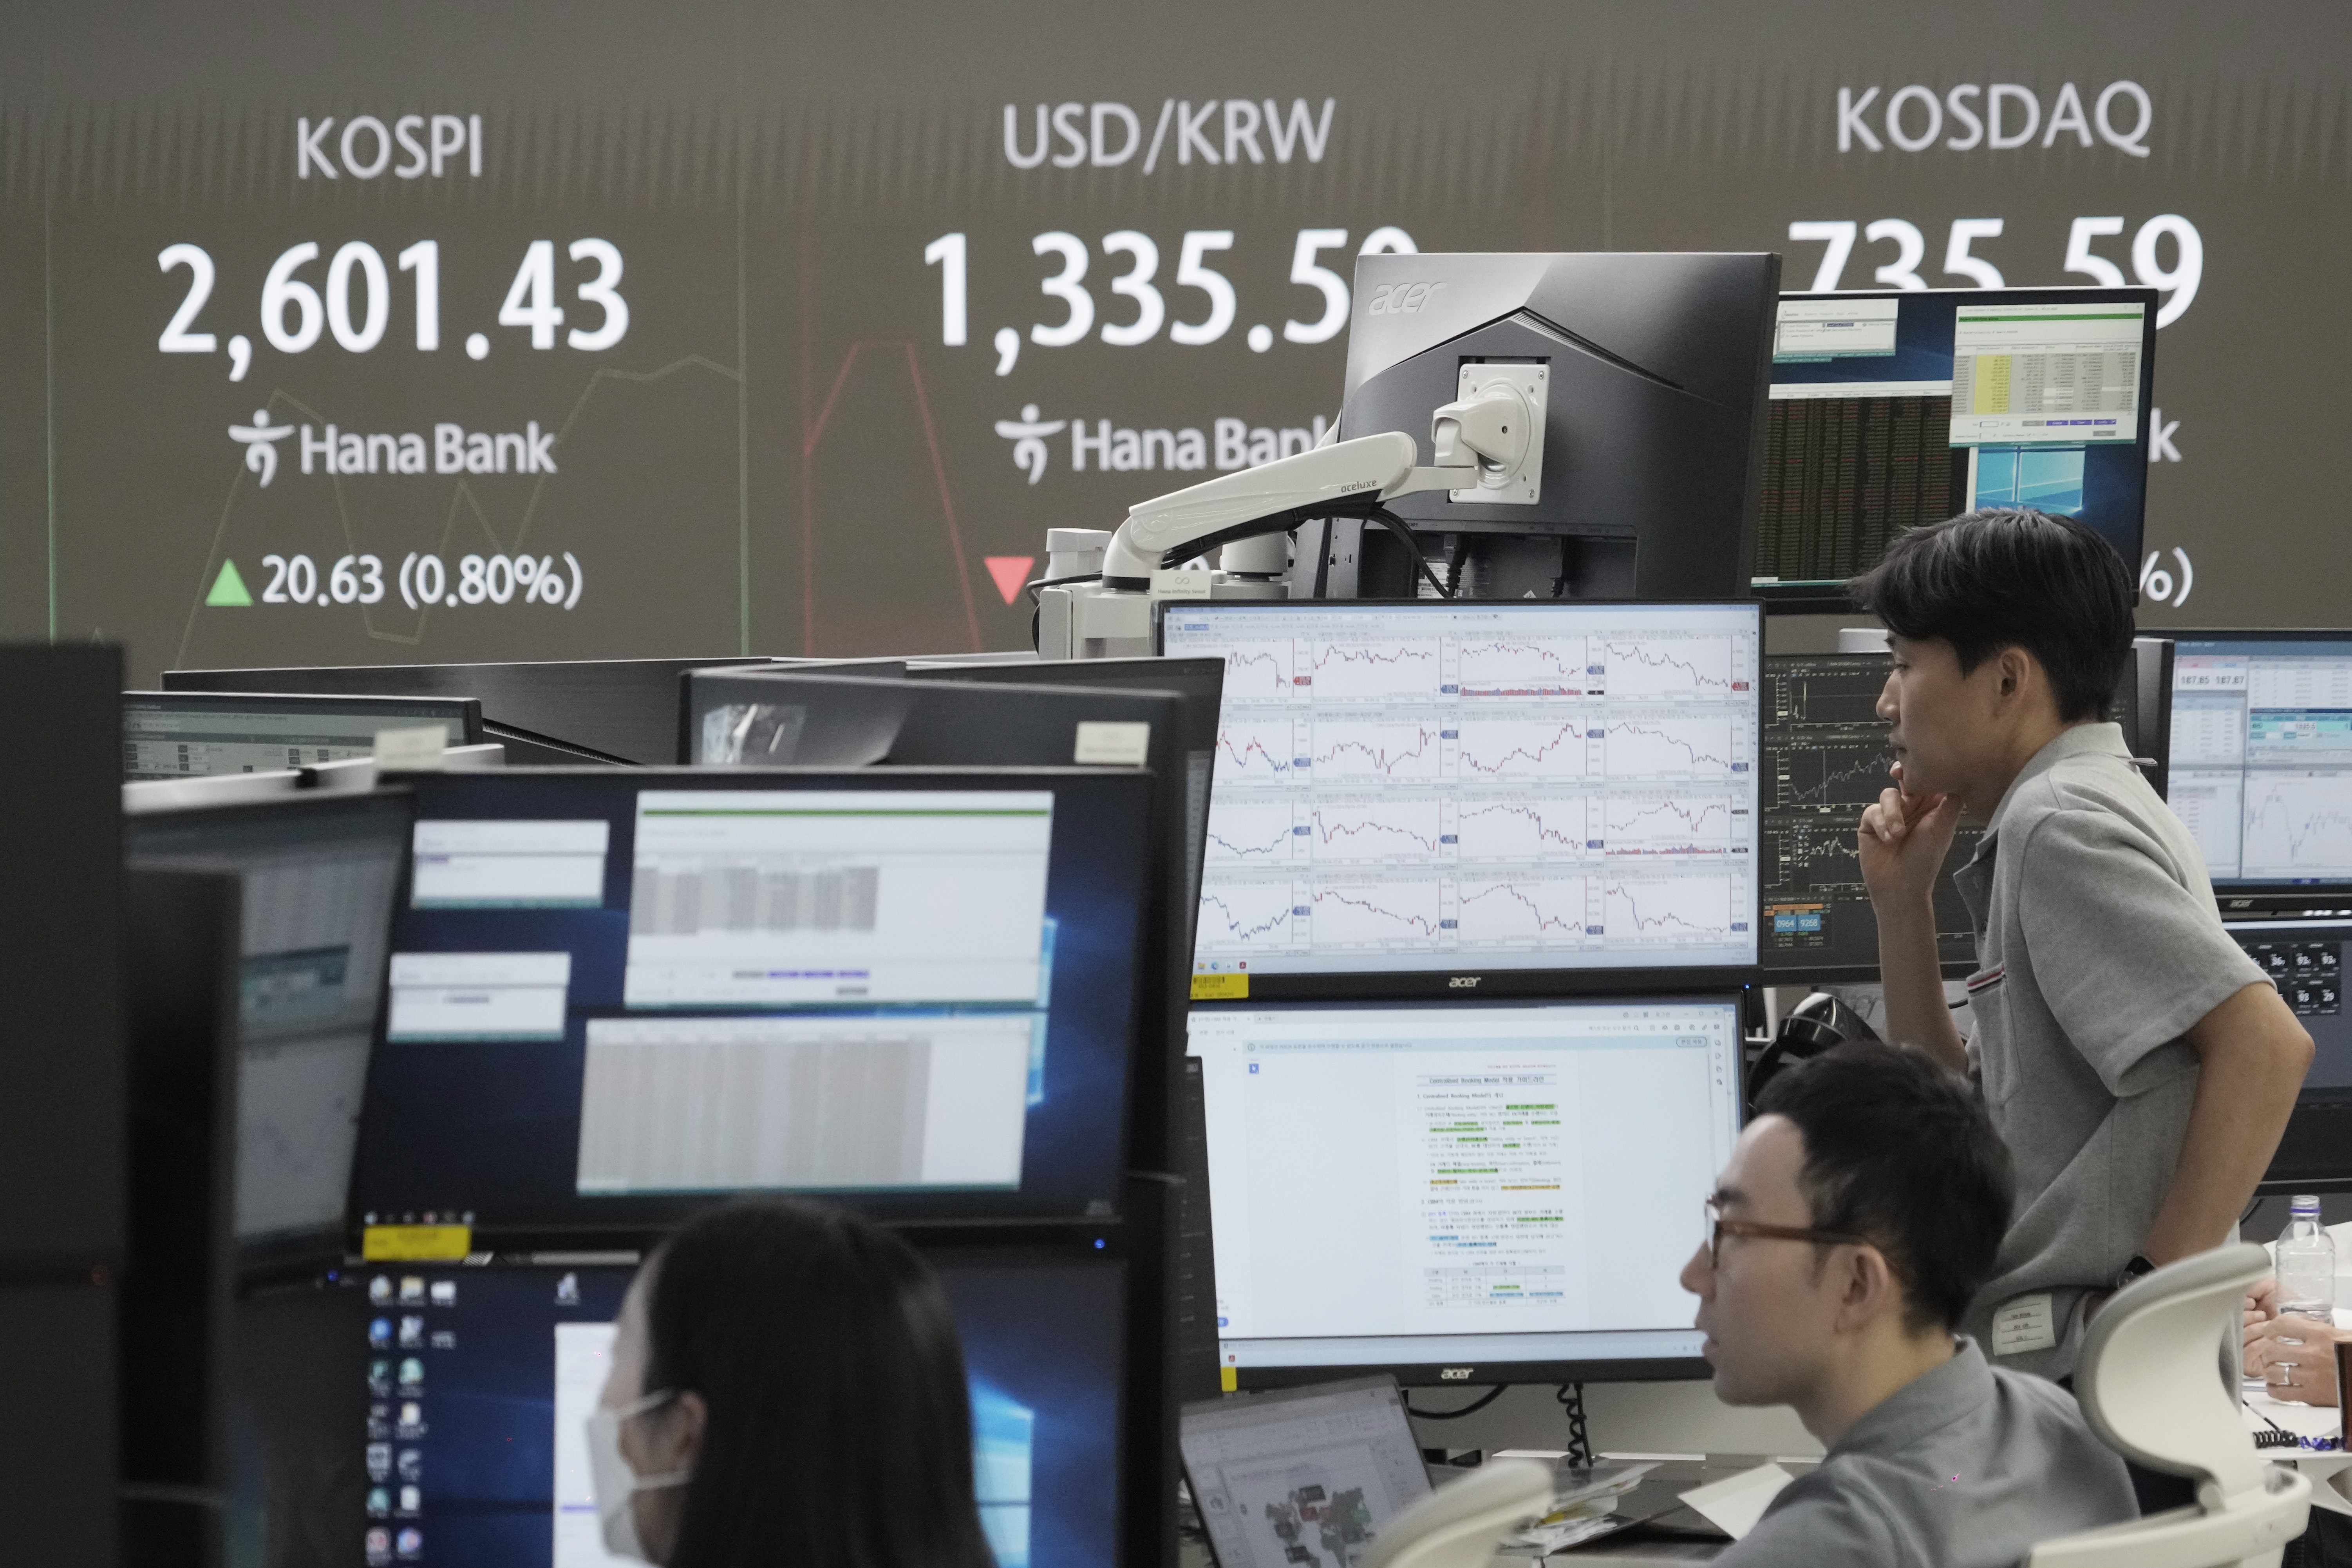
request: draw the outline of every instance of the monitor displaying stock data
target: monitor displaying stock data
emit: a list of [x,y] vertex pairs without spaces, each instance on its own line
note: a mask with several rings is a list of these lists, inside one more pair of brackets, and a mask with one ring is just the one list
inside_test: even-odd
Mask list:
[[[1761,797],[1761,962],[1767,968],[1797,970],[1812,978],[1875,977],[1878,962],[1876,921],[1857,859],[1856,835],[1862,812],[1892,783],[1888,727],[1874,710],[1889,670],[1884,654],[1774,655],[1764,659],[1764,718]],[[1934,893],[1939,957],[1948,965],[1973,965],[1972,922],[1950,874],[1972,858],[1982,833],[1977,825],[1961,825],[1937,881]]]
[[122,701],[124,777],[135,781],[281,770],[372,755],[380,731],[439,725],[448,747],[474,743],[482,739],[479,702],[474,699],[285,695],[187,691],[125,692]]
[[1148,774],[1075,770],[537,770],[419,779],[407,871],[393,927],[383,1034],[369,1079],[353,1195],[362,1225],[446,1214],[499,1234],[640,1233],[667,1225],[718,1194],[751,1191],[827,1193],[902,1220],[1080,1219],[1117,1214],[1149,858]]
[[2352,634],[2269,631],[2179,633],[2176,635],[2168,800],[2199,842],[2215,887],[2352,885]]
[[[469,1268],[381,1265],[366,1274],[367,1429],[350,1436],[365,1472],[363,1562],[376,1568],[616,1568],[600,1536],[584,1427],[602,1394],[621,1301],[635,1270],[625,1265]],[[1092,1568],[1117,1559],[1120,1510],[1126,1265],[1081,1247],[952,1249],[931,1254],[961,1338],[972,1410],[973,1474],[982,1523],[998,1568]]]
[[1700,1238],[1701,1211],[1741,1125],[1738,1003],[1722,995],[1596,999],[1534,1005],[1474,1002],[1195,1005],[1189,1036],[1203,1080],[1221,1363],[1244,1385],[1322,1381],[1343,1368],[1391,1369],[1404,1383],[1550,1381],[1539,1368],[1589,1367],[1593,1376],[1691,1375],[1701,1341],[1677,1276]]
[[1890,542],[1907,528],[1979,508],[2027,507],[2076,518],[2105,537],[2137,570],[2142,536],[2158,296],[2149,288],[2014,289],[1923,289],[1783,295],[1778,309],[1760,469],[1753,584],[1767,597],[1837,597],[1843,581],[1874,565]]
[[1755,963],[1760,608],[1753,604],[1329,602],[1163,604],[1160,639],[1168,655],[1221,654],[1227,664],[1195,948],[1197,972],[1331,975],[1488,970],[1601,971],[1637,967],[1735,968]]

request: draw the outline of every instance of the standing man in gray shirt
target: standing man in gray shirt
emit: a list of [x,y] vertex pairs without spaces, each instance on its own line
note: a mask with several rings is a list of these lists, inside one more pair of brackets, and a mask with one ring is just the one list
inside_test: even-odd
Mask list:
[[1820,1466],[1781,1489],[1753,1530],[1715,1559],[1722,1568],[2011,1568],[2040,1542],[2131,1519],[2138,1512],[2124,1462],[2093,1435],[2071,1395],[2045,1380],[1996,1366],[1953,1326],[1987,1276],[2007,1224],[2013,1191],[2008,1154],[1967,1080],[1917,1051],[1872,1043],[1841,1047],[1769,1079],[1710,1200],[1707,1237],[1681,1276],[1701,1302],[1696,1317],[1717,1395],[1730,1405],[1787,1404],[1828,1451]]
[[[2149,1269],[2225,1242],[2273,1154],[2313,1054],[2309,1035],[2221,925],[2200,853],[2184,827],[2133,766],[2118,726],[2102,721],[2134,637],[2131,580],[2116,551],[2081,522],[2029,510],[1983,510],[1906,532],[1851,591],[1889,627],[1894,664],[1876,710],[1891,723],[1896,784],[1863,815],[1858,852],[1878,923],[1887,1035],[1978,1074],[1989,1113],[2016,1162],[2017,1209],[1993,1269],[1964,1322],[2000,1363],[2058,1379],[2071,1374],[2085,1320],[2115,1289]],[[1963,813],[1986,823],[1979,848],[1955,879],[1975,923],[1979,966],[1966,983],[1976,1030],[1964,1041],[1947,1007],[1937,960],[1931,890]]]

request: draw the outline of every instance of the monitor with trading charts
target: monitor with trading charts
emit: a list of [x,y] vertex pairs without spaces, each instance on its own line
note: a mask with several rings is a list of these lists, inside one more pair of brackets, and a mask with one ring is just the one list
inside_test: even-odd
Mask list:
[[1444,991],[1466,973],[1488,975],[1487,991],[1604,984],[1607,973],[1654,967],[1727,976],[1755,963],[1760,609],[1755,603],[1433,602],[1168,602],[1158,606],[1163,652],[1227,659],[1195,949],[1196,973],[1247,974],[1255,996],[1315,977],[1318,987]]
[[409,801],[402,793],[304,795],[268,802],[138,815],[125,821],[125,858],[134,868],[236,871],[242,887],[234,1225],[247,1263],[340,1250],[361,1101],[383,997],[388,930],[408,834]]
[[[472,1268],[381,1265],[366,1271],[367,1417],[344,1451],[364,1466],[365,1562],[375,1568],[418,1563],[449,1568],[610,1568],[595,1507],[584,1426],[600,1396],[630,1266],[575,1265]],[[972,1410],[973,1476],[982,1525],[999,1568],[1094,1568],[1118,1560],[1129,1441],[1123,1426],[1127,1265],[1084,1244],[1068,1247],[953,1248],[930,1255],[958,1327]]]
[[[1765,658],[1761,798],[1761,962],[1767,969],[1801,972],[1809,980],[1875,979],[1878,962],[1876,921],[1856,858],[1856,832],[1861,814],[1891,783],[1888,728],[1874,710],[1887,678],[1888,660],[1883,654],[1774,655]],[[1949,874],[1973,857],[1981,829],[1965,823],[1958,830],[1934,892],[1938,953],[1946,965],[1969,965],[1974,954],[1971,921]]]
[[1121,769],[908,770],[547,770],[418,779],[413,838],[392,934],[383,1038],[370,1079],[352,1197],[362,1225],[454,1213],[492,1237],[644,1237],[728,1193],[823,1192],[900,1221],[1090,1220],[1119,1212],[1149,866],[1149,774]]
[[1676,1279],[1701,1237],[1701,1211],[1741,1125],[1741,1038],[1737,997],[1726,994],[1518,1003],[1454,1002],[1195,1005],[1190,1032],[1204,1086],[1221,1365],[1244,1387],[1325,1381],[1354,1370],[1389,1370],[1406,1384],[1704,1375],[1691,1300]]
[[1875,563],[1890,541],[1907,528],[1979,508],[2018,505],[2077,518],[2105,537],[2138,573],[2158,297],[2151,288],[1895,290],[1783,295],[1775,326],[1758,508],[1753,584],[1764,596],[1844,604],[1841,584]]
[[2176,632],[2168,799],[2197,839],[2215,888],[2224,892],[2352,890],[2352,632],[2236,630]]

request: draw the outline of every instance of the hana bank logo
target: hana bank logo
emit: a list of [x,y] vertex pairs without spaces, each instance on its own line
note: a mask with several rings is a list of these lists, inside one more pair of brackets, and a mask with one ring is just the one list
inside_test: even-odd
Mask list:
[[276,443],[295,434],[294,426],[276,426],[271,425],[267,408],[255,410],[250,426],[231,425],[228,428],[229,437],[246,446],[245,468],[259,475],[258,485],[267,489],[274,477],[277,466]]

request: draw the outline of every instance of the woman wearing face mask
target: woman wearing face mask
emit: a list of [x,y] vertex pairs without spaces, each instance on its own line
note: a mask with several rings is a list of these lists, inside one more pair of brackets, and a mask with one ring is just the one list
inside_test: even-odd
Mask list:
[[959,1340],[944,1295],[927,1265],[898,1237],[849,1215],[795,1201],[736,1202],[682,1226],[645,1263],[625,1298],[606,1383],[587,1430],[596,1500],[607,1548],[620,1556],[681,1568],[992,1568],[974,1503],[969,1397]]

